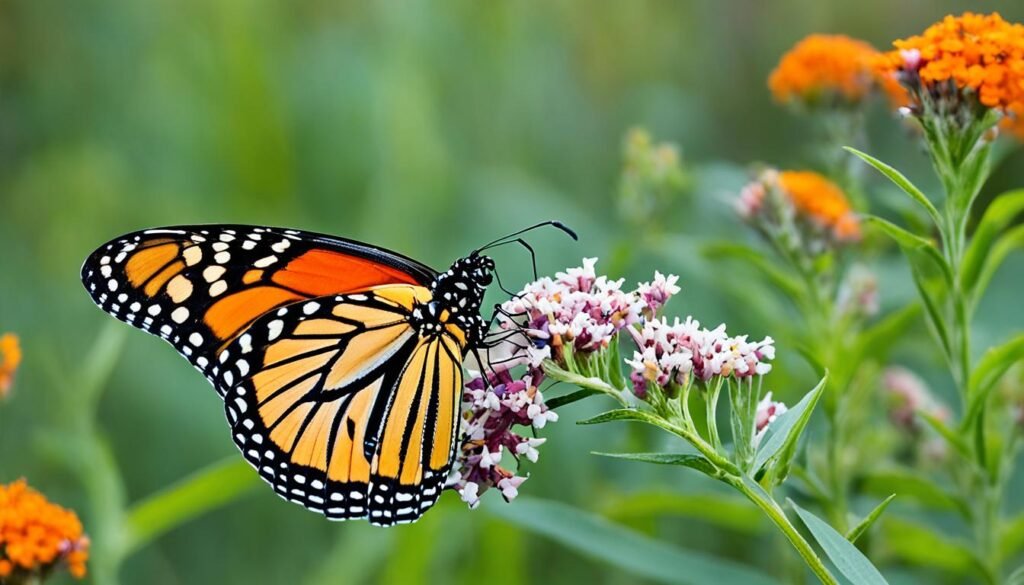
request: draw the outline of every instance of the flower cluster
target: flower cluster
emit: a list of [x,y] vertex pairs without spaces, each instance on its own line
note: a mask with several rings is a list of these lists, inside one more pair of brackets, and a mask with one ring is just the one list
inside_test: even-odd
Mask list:
[[501,370],[486,377],[474,377],[467,385],[463,398],[466,414],[463,420],[463,444],[448,485],[457,490],[463,500],[473,509],[478,505],[482,494],[491,487],[497,487],[507,502],[518,496],[518,488],[528,477],[520,476],[500,465],[506,451],[517,460],[523,456],[535,463],[539,455],[537,449],[546,439],[524,437],[511,430],[515,425],[539,429],[558,420],[557,414],[547,409],[542,395],[537,386],[544,377],[539,368],[532,368],[524,378],[514,379],[508,370]]
[[623,279],[611,280],[604,276],[595,276],[596,257],[583,260],[583,266],[558,273],[554,279],[544,277],[526,286],[521,293],[502,306],[504,314],[512,316],[502,321],[504,329],[522,329],[532,341],[527,353],[534,364],[548,357],[562,364],[567,350],[575,354],[587,355],[607,348],[616,334],[624,328],[639,323],[643,317],[651,317],[674,295],[680,290],[676,283],[679,278],[656,273],[654,281],[642,284],[633,292],[622,291]]
[[893,366],[886,369],[883,375],[883,388],[886,394],[889,411],[889,417],[896,426],[904,430],[915,433],[919,431],[917,415],[923,413],[943,421],[950,419],[950,413],[947,407],[939,402],[922,379],[906,368]]
[[15,373],[21,361],[22,356],[18,338],[16,335],[9,333],[0,336],[0,398],[5,397],[9,393],[12,386]]
[[[538,429],[558,420],[557,414],[547,408],[539,387],[546,377],[541,363],[549,358],[563,367],[569,361],[584,363],[591,358],[605,356],[617,333],[651,318],[679,289],[676,277],[657,273],[652,281],[641,283],[635,291],[622,291],[623,280],[611,280],[595,273],[596,258],[583,259],[582,266],[557,273],[554,279],[545,277],[531,283],[501,307],[500,330],[495,335],[506,339],[488,350],[487,363],[479,366],[485,373],[470,377],[463,396],[462,443],[447,487],[457,490],[469,507],[476,507],[482,494],[492,487],[497,487],[508,502],[517,496],[519,486],[527,479],[500,465],[508,453],[518,462],[522,456],[534,463],[544,439],[523,436],[512,430],[518,426]],[[512,372],[526,370],[521,375]]]
[[6,486],[0,484],[0,582],[21,576],[44,574],[63,563],[73,576],[80,579],[85,576],[89,545],[89,541],[77,516],[74,512],[48,502],[44,496],[29,487],[23,479]]
[[879,85],[890,95],[903,93],[898,83],[887,77],[879,77],[872,66],[879,53],[868,43],[842,35],[830,35],[814,34],[803,39],[782,57],[779,63],[769,76],[768,85],[775,99],[782,103],[795,103],[809,107],[820,105],[858,105]]
[[637,346],[632,359],[626,361],[631,368],[630,376],[636,396],[645,398],[650,384],[665,388],[675,385],[683,386],[693,381],[706,383],[715,378],[745,378],[765,374],[771,370],[771,365],[766,361],[774,358],[775,351],[772,338],[768,337],[758,342],[747,341],[747,336],[729,337],[724,324],[712,329],[703,328],[698,321],[689,317],[684,321],[675,320],[670,326],[665,318],[647,320],[640,329],[630,328]]
[[670,201],[674,193],[682,190],[687,186],[688,178],[683,168],[678,146],[671,143],[654,143],[650,134],[641,128],[633,128],[627,134],[624,141],[623,152],[624,163],[619,191],[621,209],[628,218],[640,222],[650,222],[658,219],[658,214]]
[[743,219],[758,227],[774,232],[791,228],[798,229],[802,226],[789,225],[795,220],[801,220],[804,227],[810,227],[812,232],[823,232],[837,242],[857,241],[861,236],[860,223],[844,193],[838,186],[821,175],[810,171],[781,171],[769,170],[762,173],[757,180],[747,185],[741,192],[736,202],[737,211]]
[[780,415],[784,414],[788,410],[785,404],[779,401],[772,401],[772,392],[768,391],[758,404],[755,416],[755,429],[756,433],[754,439],[755,446],[759,443],[771,424],[775,422]]
[[884,75],[896,79],[909,90],[911,111],[920,115],[922,109],[932,106],[948,111],[978,103],[1014,118],[1024,114],[1024,26],[1007,22],[997,13],[986,15],[967,12],[960,16],[949,16],[925,30],[923,34],[894,42],[895,50],[886,53],[876,60],[877,69]]

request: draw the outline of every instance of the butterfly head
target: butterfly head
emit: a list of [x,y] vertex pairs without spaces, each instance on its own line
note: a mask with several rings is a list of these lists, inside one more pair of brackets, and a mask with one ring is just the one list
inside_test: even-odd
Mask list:
[[486,326],[479,312],[487,286],[492,282],[495,263],[490,257],[477,253],[458,260],[446,271],[437,276],[431,286],[432,301],[413,314],[415,322],[419,316],[420,323],[418,329],[423,333],[440,332],[447,326],[453,325],[462,331],[470,345],[475,345],[484,338]]

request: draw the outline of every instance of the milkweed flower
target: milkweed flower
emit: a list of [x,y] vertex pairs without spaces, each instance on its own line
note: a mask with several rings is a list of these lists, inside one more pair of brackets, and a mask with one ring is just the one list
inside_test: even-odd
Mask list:
[[1004,124],[1018,128],[1016,121],[1024,112],[1024,26],[1006,21],[997,13],[984,15],[966,12],[960,16],[947,16],[941,21],[927,28],[922,34],[895,41],[893,50],[876,59],[876,69],[883,75],[900,82],[909,92],[905,111],[917,117],[935,115],[946,117],[956,126],[966,127],[984,117],[986,109],[994,110],[1004,116]]
[[939,402],[923,380],[911,371],[905,368],[897,366],[891,366],[884,371],[882,378],[882,385],[886,396],[890,420],[898,427],[906,431],[914,433],[920,431],[917,415],[923,413],[944,421],[949,419],[950,413],[947,407]]
[[637,349],[626,363],[631,367],[630,379],[633,383],[635,394],[640,397],[646,396],[649,383],[664,388],[674,385],[687,385],[691,380],[706,383],[716,377],[741,379],[768,373],[771,369],[770,359],[774,359],[775,351],[772,338],[768,337],[756,342],[747,341],[747,336],[729,337],[724,324],[712,329],[701,327],[700,323],[690,316],[684,321],[676,320],[670,325],[665,318],[646,321],[641,329],[631,329]]
[[89,554],[89,540],[84,534],[82,524],[74,512],[51,503],[40,493],[30,488],[24,480],[19,480],[7,485],[0,485],[0,582],[5,583],[27,582],[49,574],[57,567],[64,565],[74,578],[82,579],[86,573],[86,564]]
[[782,57],[768,78],[768,86],[777,102],[788,104],[797,104],[805,107],[828,106],[857,106],[879,86],[888,94],[902,94],[899,84],[887,77],[878,75],[873,65],[880,53],[868,43],[842,35],[813,34],[801,40]]
[[608,371],[610,364],[621,369],[621,362],[612,358],[618,354],[614,339],[622,331],[653,317],[680,289],[677,285],[678,277],[656,273],[653,280],[639,284],[633,291],[623,290],[624,279],[614,280],[596,274],[596,258],[587,258],[580,265],[530,283],[499,308],[499,328],[493,335],[501,341],[487,351],[486,363],[480,365],[481,372],[467,382],[463,396],[462,443],[446,487],[456,491],[471,508],[478,506],[482,495],[491,488],[499,489],[506,502],[513,500],[528,476],[518,474],[518,463],[524,459],[535,463],[545,439],[521,434],[517,429],[539,430],[558,420],[558,414],[547,407],[540,387],[547,377],[543,365],[548,360],[575,373],[593,374],[592,370]]
[[790,248],[804,246],[814,251],[831,242],[842,243],[857,241],[861,234],[860,222],[841,188],[822,175],[811,171],[778,171],[770,169],[761,173],[757,179],[743,188],[734,204],[738,215],[771,239],[782,238],[787,239]]
[[519,435],[512,427],[521,427],[539,429],[559,419],[557,413],[548,409],[538,385],[543,378],[542,370],[535,368],[522,378],[514,379],[508,370],[499,370],[487,376],[475,376],[467,385],[463,396],[464,412],[462,430],[463,442],[447,486],[457,491],[470,508],[477,507],[484,492],[491,488],[498,488],[505,500],[511,502],[518,494],[518,488],[528,478],[517,474],[506,467],[511,460],[517,462],[523,457],[532,462],[537,462],[539,455],[538,447],[544,444],[546,439]]
[[624,279],[612,280],[605,276],[597,276],[595,270],[597,258],[586,258],[581,266],[557,273],[554,279],[544,277],[528,285],[517,295],[502,306],[503,314],[511,316],[501,321],[505,329],[522,330],[531,339],[531,346],[525,355],[549,357],[559,363],[563,363],[573,355],[585,357],[608,348],[614,336],[624,328],[637,324],[646,316],[651,316],[679,291],[677,276],[665,276],[657,273],[653,282],[641,283],[635,291],[623,291]]
[[777,418],[783,414],[788,410],[785,404],[781,402],[772,400],[772,392],[768,391],[757,405],[755,417],[755,431],[754,442],[755,446],[759,443],[771,424],[775,422]]
[[15,373],[21,361],[22,355],[18,337],[10,332],[0,336],[0,398],[4,398],[9,393],[12,386]]
[[623,166],[619,189],[619,201],[622,212],[630,219],[640,223],[649,223],[658,219],[658,215],[672,200],[675,195],[686,188],[689,182],[689,178],[682,164],[682,159],[678,145],[669,142],[655,143],[649,132],[641,128],[632,128],[627,133],[623,143]]

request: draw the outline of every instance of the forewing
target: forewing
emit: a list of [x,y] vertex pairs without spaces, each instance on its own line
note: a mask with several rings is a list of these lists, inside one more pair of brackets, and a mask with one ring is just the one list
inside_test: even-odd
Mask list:
[[256,319],[286,305],[326,295],[348,293],[386,284],[425,285],[435,272],[410,259],[373,246],[314,233],[264,227],[229,225],[171,227],[147,230],[123,236],[97,249],[82,266],[82,280],[93,299],[108,314],[167,340],[209,378],[218,373],[214,357]]

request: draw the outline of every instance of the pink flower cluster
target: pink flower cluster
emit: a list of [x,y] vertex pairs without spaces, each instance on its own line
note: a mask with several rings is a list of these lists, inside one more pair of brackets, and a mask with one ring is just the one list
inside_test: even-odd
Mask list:
[[768,337],[756,342],[747,341],[747,336],[729,337],[724,324],[712,330],[701,327],[699,322],[689,317],[684,321],[675,320],[671,325],[664,318],[647,320],[640,329],[630,328],[638,348],[627,362],[633,369],[630,376],[637,397],[645,398],[649,382],[664,388],[670,384],[686,385],[691,380],[707,382],[716,377],[746,378],[765,374],[772,369],[767,360],[774,359],[775,351],[772,338]]
[[537,447],[544,443],[546,439],[524,437],[511,430],[516,425],[539,428],[558,420],[558,414],[547,409],[542,394],[537,387],[544,375],[539,368],[532,368],[523,379],[514,379],[507,369],[488,376],[488,385],[482,377],[475,377],[467,385],[463,397],[465,412],[462,429],[463,433],[462,451],[458,455],[448,486],[457,490],[463,500],[473,509],[479,504],[480,496],[491,487],[497,487],[508,502],[518,496],[518,487],[528,478],[516,474],[500,465],[506,451],[517,461],[524,456],[533,463],[538,459]]
[[[641,284],[632,292],[622,291],[623,281],[595,275],[596,258],[584,259],[582,266],[557,273],[554,279],[545,277],[529,284],[512,299],[503,304],[500,336],[506,340],[487,351],[487,363],[480,366],[488,374],[471,377],[463,396],[463,442],[448,483],[472,509],[477,506],[483,493],[496,486],[507,501],[514,499],[527,476],[520,476],[501,465],[507,453],[518,462],[522,456],[534,463],[539,455],[537,448],[546,440],[524,437],[511,430],[517,425],[536,429],[558,420],[557,414],[548,409],[538,388],[545,376],[541,364],[546,358],[562,362],[567,346],[575,353],[589,354],[607,348],[619,331],[653,316],[679,289],[676,277],[656,274],[653,281]],[[512,369],[525,365],[525,375],[514,375]]]
[[767,392],[757,406],[755,417],[755,430],[754,445],[759,444],[770,425],[776,421],[778,417],[785,413],[788,409],[784,403],[772,400],[772,392]]
[[628,292],[622,290],[624,279],[612,280],[595,274],[596,257],[583,260],[583,266],[558,273],[554,279],[544,277],[526,286],[520,294],[503,305],[503,311],[510,316],[501,324],[505,328],[523,328],[535,347],[530,349],[535,358],[538,352],[558,360],[564,347],[571,347],[573,352],[594,352],[607,348],[612,339],[621,329],[638,323],[644,318],[651,318],[671,297],[679,292],[676,276],[666,276],[657,272],[653,281],[640,284],[637,290]]

